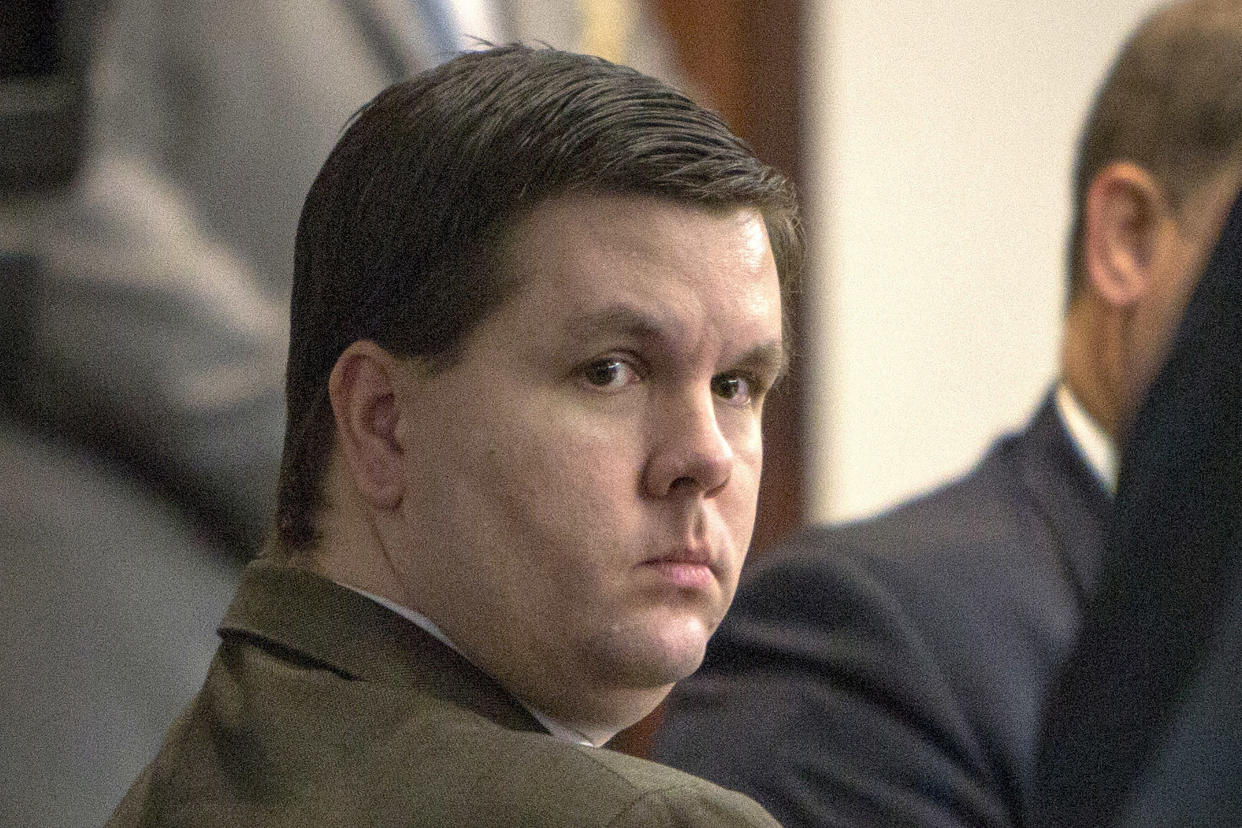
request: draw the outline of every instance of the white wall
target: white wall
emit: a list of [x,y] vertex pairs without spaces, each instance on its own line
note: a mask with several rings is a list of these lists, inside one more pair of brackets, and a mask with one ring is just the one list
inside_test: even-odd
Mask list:
[[972,464],[995,434],[1025,421],[1056,372],[1072,158],[1079,129],[1092,95],[1126,33],[1156,4],[1148,0],[819,0],[810,34],[812,147],[807,199],[813,243],[807,302],[812,311],[810,417],[811,517],[838,520],[867,514],[952,476]]

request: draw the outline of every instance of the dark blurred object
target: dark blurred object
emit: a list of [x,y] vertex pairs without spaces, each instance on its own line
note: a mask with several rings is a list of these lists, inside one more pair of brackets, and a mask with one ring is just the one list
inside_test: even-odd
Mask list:
[[[61,0],[7,0],[0,9],[0,205],[68,185],[79,170],[85,149],[85,54],[80,39],[71,35],[70,16]],[[30,226],[18,218],[0,212],[0,283],[6,295],[0,306],[0,346],[5,356],[0,374],[0,410],[11,416],[26,416],[28,387],[32,377],[38,296],[41,285],[42,262],[36,254]]]
[[81,160],[85,143],[86,100],[84,50],[75,47],[77,33],[66,3],[53,0],[6,0],[0,12],[0,188],[12,192],[25,192],[63,185],[71,180]]
[[[77,174],[84,156],[86,131],[85,48],[61,0],[6,0],[0,10],[0,203],[69,185]],[[33,241],[27,223],[0,214],[0,283],[6,295],[0,306],[0,344],[6,357],[0,372],[0,404],[8,415],[23,415],[33,357],[41,261],[32,251]],[[85,7],[80,4],[74,7],[81,14]]]
[[60,64],[60,49],[57,39],[57,28],[61,13],[61,4],[57,2],[38,2],[34,0],[10,0],[5,9],[5,17],[0,19],[0,78],[46,76],[55,72]]
[[32,357],[35,293],[38,281],[38,263],[34,257],[26,253],[7,251],[0,247],[0,285],[5,289],[5,300],[0,303],[0,348],[5,357],[0,362],[0,410],[13,416],[18,413],[16,403],[21,397],[29,373]]
[[1115,517],[1096,591],[1092,595],[1077,646],[1050,698],[1036,772],[1037,826],[1242,826],[1242,576],[1242,198],[1237,199],[1212,258],[1191,299],[1169,359],[1151,387],[1123,456]]

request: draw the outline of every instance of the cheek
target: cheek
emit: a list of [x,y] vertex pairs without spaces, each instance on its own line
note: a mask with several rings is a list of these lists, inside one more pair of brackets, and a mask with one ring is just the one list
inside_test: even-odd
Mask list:
[[756,425],[734,442],[735,462],[727,494],[720,507],[723,519],[730,528],[740,556],[746,552],[753,529],[761,478],[763,453],[761,432]]
[[738,492],[747,492],[752,499],[756,496],[762,471],[763,459],[763,439],[762,430],[758,420],[754,418],[749,418],[740,424],[727,436],[734,453],[734,472],[733,477],[737,482]]
[[485,458],[488,469],[483,476],[492,480],[505,523],[522,537],[518,538],[526,553],[560,561],[561,566],[597,555],[594,551],[614,547],[629,530],[630,504],[637,501],[640,453],[619,424],[598,417],[591,419],[546,406],[528,409],[521,417],[512,417],[494,433],[493,446]]

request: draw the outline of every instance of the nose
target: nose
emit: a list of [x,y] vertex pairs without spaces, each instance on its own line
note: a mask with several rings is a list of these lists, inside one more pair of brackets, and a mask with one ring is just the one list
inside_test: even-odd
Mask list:
[[735,460],[734,448],[721,430],[713,401],[709,399],[692,406],[680,405],[672,408],[664,415],[644,472],[644,486],[649,496],[661,498],[676,494],[713,496],[727,484],[732,473]]

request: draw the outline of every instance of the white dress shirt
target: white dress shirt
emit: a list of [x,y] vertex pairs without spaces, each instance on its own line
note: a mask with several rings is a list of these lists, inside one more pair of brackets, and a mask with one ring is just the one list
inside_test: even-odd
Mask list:
[[1055,398],[1058,413],[1075,447],[1107,493],[1111,496],[1115,495],[1118,470],[1118,457],[1114,441],[1089,414],[1063,382],[1058,385]]

